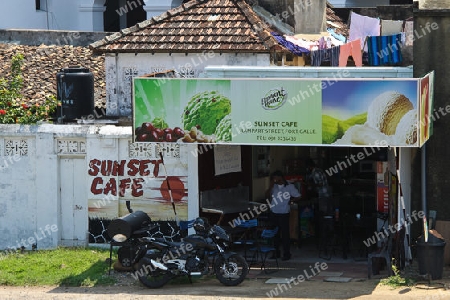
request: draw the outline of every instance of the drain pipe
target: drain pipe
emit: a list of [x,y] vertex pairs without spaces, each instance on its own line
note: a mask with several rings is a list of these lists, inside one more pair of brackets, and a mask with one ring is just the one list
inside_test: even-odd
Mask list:
[[426,184],[426,143],[422,146],[421,151],[421,192],[422,206],[422,210],[428,218],[427,211],[427,206],[426,191],[427,193]]

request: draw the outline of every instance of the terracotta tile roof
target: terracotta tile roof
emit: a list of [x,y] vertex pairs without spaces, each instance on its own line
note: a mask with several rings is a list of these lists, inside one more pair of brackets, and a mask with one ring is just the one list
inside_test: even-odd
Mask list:
[[63,46],[33,46],[9,44],[0,44],[0,76],[3,77],[10,73],[11,63],[11,57],[17,53],[22,53],[24,56],[24,63],[22,69],[23,79],[23,88],[22,92],[24,97],[23,101],[30,105],[42,102],[48,94],[56,95],[56,75],[60,69],[72,66],[79,66],[87,68],[94,74],[94,91],[95,107],[99,109],[105,108],[106,102],[105,74],[104,61],[104,55],[93,55],[92,51],[86,47],[76,47],[67,45]]
[[91,50],[103,52],[188,52],[210,50],[228,52],[268,52],[274,47],[279,48],[277,41],[271,36],[269,28],[256,14],[244,0],[192,0],[155,17],[137,24],[105,38],[90,45]]
[[348,37],[349,32],[349,28],[347,24],[338,16],[335,13],[329,3],[327,3],[326,12],[326,20],[337,26],[330,26],[330,24],[327,24],[327,28],[328,27],[334,28],[336,33],[340,34],[346,37]]

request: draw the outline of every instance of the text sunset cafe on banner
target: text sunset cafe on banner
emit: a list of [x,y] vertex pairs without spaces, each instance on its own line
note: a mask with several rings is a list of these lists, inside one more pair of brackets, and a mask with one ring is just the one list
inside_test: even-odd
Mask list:
[[[359,146],[421,147],[426,141],[432,132],[433,106],[432,99],[433,71],[422,78],[381,79],[373,78],[341,79],[328,84],[326,79],[259,79],[192,79],[134,78],[133,113],[133,141],[140,142],[211,143],[215,144],[258,145]],[[154,120],[162,121],[165,128],[160,128],[163,132],[145,126]]]

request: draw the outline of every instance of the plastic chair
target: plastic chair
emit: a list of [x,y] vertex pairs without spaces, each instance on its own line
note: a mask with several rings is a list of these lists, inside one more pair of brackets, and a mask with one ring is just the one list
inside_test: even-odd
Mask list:
[[334,228],[334,221],[333,217],[329,216],[325,216],[321,218],[321,229],[319,245],[319,257],[328,260],[332,259],[331,258],[332,252],[334,252],[335,251],[333,243],[335,233]]
[[180,236],[185,237],[188,235],[188,230],[193,227],[194,219],[193,220],[181,221],[179,222]]
[[233,241],[234,246],[235,245],[239,245],[243,246],[244,252],[244,257],[247,261],[247,246],[255,245],[256,244],[256,240],[248,237],[252,235],[253,234],[252,230],[258,226],[258,222],[257,219],[250,219],[252,220],[242,221],[238,222],[236,219],[234,222],[235,228],[238,229],[237,233],[241,234],[239,238]]
[[370,280],[373,274],[373,259],[371,258],[384,258],[386,263],[388,274],[388,276],[391,276],[393,272],[392,271],[391,253],[392,249],[393,241],[393,236],[391,233],[388,237],[383,239],[381,247],[375,251],[368,254],[368,277]]
[[[260,240],[257,241],[257,245],[249,250],[254,252],[255,261],[258,261],[258,257],[262,258],[261,259],[261,268],[266,274],[270,273],[275,272],[279,270],[278,259],[276,255],[276,248],[272,245],[273,239],[276,235],[278,231],[278,226],[273,229],[264,229],[261,234]],[[275,257],[277,269],[273,271],[269,272],[266,268],[266,262],[267,258],[270,253],[273,253]]]

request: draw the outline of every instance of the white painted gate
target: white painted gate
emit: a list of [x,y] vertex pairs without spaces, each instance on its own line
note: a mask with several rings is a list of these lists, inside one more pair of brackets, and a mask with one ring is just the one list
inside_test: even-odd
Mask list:
[[86,178],[87,174],[85,157],[60,157],[59,169],[60,179],[60,211],[61,245],[66,246],[87,246],[88,242],[87,231],[88,233],[88,202],[86,188]]

